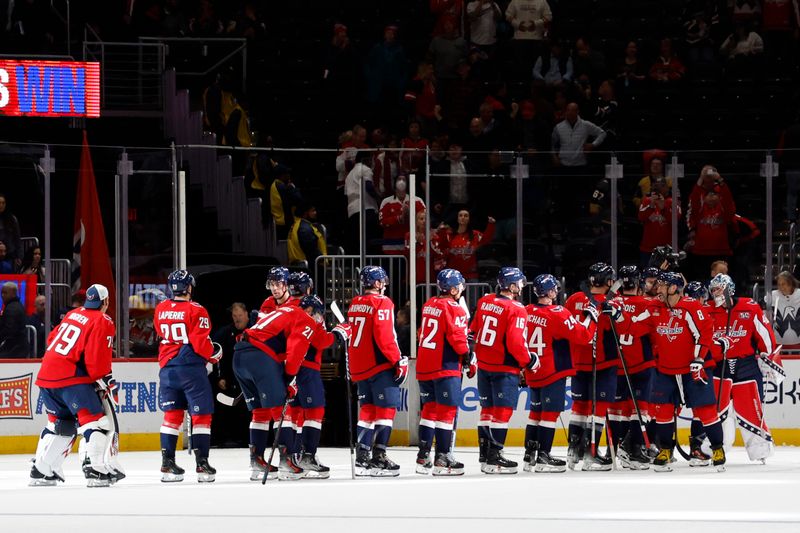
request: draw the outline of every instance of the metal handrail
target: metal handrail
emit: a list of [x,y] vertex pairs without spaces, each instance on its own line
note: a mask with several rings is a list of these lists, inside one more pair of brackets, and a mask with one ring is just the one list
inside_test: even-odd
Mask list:
[[241,54],[242,58],[242,87],[246,87],[247,75],[247,39],[241,38],[219,38],[175,37],[150,37],[140,36],[139,41],[143,43],[158,43],[167,47],[166,55],[169,55],[169,44],[174,42],[183,45],[195,43],[203,45],[203,56],[207,55],[207,48],[209,44],[213,45],[221,43],[233,43],[238,45],[230,52],[203,71],[175,71],[179,75],[204,77],[213,72],[236,56]]
[[783,257],[785,252],[784,245],[783,243],[778,246],[777,253],[777,262],[778,272],[782,272],[784,269],[784,261]]

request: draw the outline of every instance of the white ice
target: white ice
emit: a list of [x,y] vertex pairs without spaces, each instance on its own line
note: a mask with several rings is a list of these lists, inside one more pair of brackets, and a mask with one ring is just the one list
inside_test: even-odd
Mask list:
[[[57,487],[28,487],[29,456],[0,455],[0,532],[133,531],[152,533],[163,531],[288,532],[415,532],[436,531],[449,533],[519,531],[589,533],[630,531],[712,532],[800,532],[800,449],[784,447],[764,465],[750,463],[741,447],[729,454],[727,472],[719,473],[709,468],[691,468],[680,459],[672,473],[616,471],[604,473],[569,472],[562,474],[520,473],[516,475],[490,476],[480,473],[475,449],[457,450],[457,456],[468,466],[466,475],[454,478],[431,478],[413,473],[415,450],[407,448],[390,448],[390,456],[402,466],[400,479],[350,479],[349,449],[322,449],[317,456],[332,468],[331,480],[268,481],[266,486],[248,480],[248,452],[243,449],[212,450],[210,461],[218,470],[216,483],[199,485],[193,471],[194,458],[180,451],[177,462],[187,470],[186,481],[175,484],[160,483],[158,452],[123,453],[120,457],[129,477],[110,488],[86,488],[74,453],[65,464],[66,483]],[[521,449],[508,449],[508,457],[521,461]],[[566,450],[556,449],[555,454],[563,456]]]

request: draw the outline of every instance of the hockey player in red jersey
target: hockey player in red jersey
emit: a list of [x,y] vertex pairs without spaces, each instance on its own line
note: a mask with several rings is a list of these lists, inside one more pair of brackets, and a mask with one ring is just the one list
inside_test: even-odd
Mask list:
[[356,464],[356,476],[391,477],[399,475],[399,466],[387,457],[386,453],[395,414],[401,400],[400,386],[407,379],[408,365],[407,357],[401,355],[394,328],[394,304],[384,293],[389,279],[383,268],[376,266],[365,266],[360,273],[362,294],[353,298],[348,310],[348,320],[352,328],[352,334],[349,341],[349,369],[351,380],[357,384],[359,403],[359,411]]
[[[241,341],[234,346],[233,370],[242,390],[246,404],[252,415],[250,434],[251,480],[255,481],[261,479],[265,470],[269,469],[269,476],[273,476],[274,466],[265,464],[264,453],[267,446],[270,421],[280,421],[285,403],[296,396],[298,391],[297,375],[311,344],[311,340],[317,325],[312,316],[318,308],[312,300],[315,296],[307,296],[296,305],[283,305],[261,317],[257,323],[243,332]],[[280,460],[278,475],[281,479],[294,480],[302,478],[305,474],[292,452],[296,445],[296,432],[293,426],[292,412],[287,408],[278,438]]]
[[478,388],[481,410],[478,426],[479,454],[482,472],[489,474],[513,474],[517,472],[517,463],[505,458],[502,453],[508,429],[508,424],[518,401],[520,371],[524,368],[534,371],[539,368],[538,355],[529,352],[526,333],[527,314],[522,304],[517,301],[527,279],[517,267],[502,267],[497,278],[499,294],[487,294],[479,300],[476,312],[469,329],[474,339],[478,366]]
[[[416,372],[420,390],[421,414],[419,429],[419,451],[417,457],[417,473],[426,474],[432,471],[432,475],[463,475],[465,466],[450,456],[453,428],[461,397],[461,381],[462,365],[470,366],[470,351],[467,339],[467,312],[457,303],[465,288],[463,275],[455,269],[444,269],[437,274],[438,295],[428,300],[422,308],[422,321],[419,329]],[[429,456],[434,439],[436,443],[434,462]],[[474,367],[467,372],[474,372]]]
[[[617,320],[620,315],[620,310],[606,301],[606,296],[616,277],[616,273],[610,265],[601,262],[593,264],[589,269],[588,279],[592,300],[583,292],[575,293],[567,299],[565,306],[579,321],[586,317],[599,319],[593,344],[574,346],[572,351],[573,361],[576,372],[571,382],[573,403],[568,432],[568,467],[573,470],[578,461],[583,460],[582,470],[589,471],[611,470],[611,462],[609,458],[593,452],[589,444],[592,438],[590,429],[594,427],[594,442],[598,443],[603,432],[605,416],[616,391],[616,374],[619,361],[610,328],[610,319]],[[587,314],[590,307],[603,310],[600,316],[595,312]]]
[[774,331],[759,305],[750,298],[736,298],[734,281],[727,274],[717,274],[709,284],[710,297],[709,313],[713,321],[714,336],[717,341],[712,349],[712,354],[717,365],[714,375],[715,391],[721,397],[719,403],[725,443],[732,445],[735,434],[735,425],[731,417],[731,403],[736,417],[748,455],[751,460],[765,462],[774,452],[773,440],[764,418],[763,402],[763,380],[757,357],[771,355],[775,349]]
[[183,480],[185,471],[175,463],[175,453],[179,432],[184,420],[185,410],[189,410],[191,418],[191,445],[195,457],[198,482],[214,482],[216,470],[208,463],[211,436],[210,432],[213,409],[213,395],[206,369],[206,363],[217,363],[222,355],[221,346],[210,340],[211,326],[208,313],[203,306],[192,301],[192,294],[195,283],[194,277],[185,270],[176,270],[169,275],[167,283],[173,298],[160,302],[154,311],[154,327],[161,338],[159,350],[159,403],[164,416],[160,432],[162,459],[161,482],[179,482]]
[[259,318],[264,315],[274,310],[278,307],[292,301],[292,296],[289,289],[289,281],[290,275],[289,270],[285,267],[280,266],[270,268],[267,279],[266,288],[272,293],[263,302],[259,310]]
[[[618,457],[622,466],[636,470],[649,470],[650,458],[643,453],[644,437],[634,407],[624,370],[620,363],[617,373],[617,384],[615,398],[608,411],[610,427]],[[656,364],[653,353],[650,335],[634,336],[630,334],[624,334],[619,337],[619,347],[627,365],[627,369],[637,405],[645,423],[649,420],[649,404],[651,397],[652,382]],[[638,267],[631,265],[620,267],[618,279],[622,282],[621,293],[619,300],[626,316],[636,316],[644,312],[652,303],[652,299],[639,294],[641,282],[640,273]]]
[[69,312],[49,336],[36,383],[40,389],[48,420],[46,428],[42,431],[30,475],[30,486],[52,486],[65,479],[61,467],[79,433],[84,437],[86,458],[83,464],[83,471],[89,487],[107,486],[123,477],[106,463],[104,456],[113,423],[105,414],[98,394],[116,396],[118,387],[112,376],[112,351],[115,329],[113,322],[105,313],[109,304],[107,287],[96,283],[88,288],[84,305]]
[[671,471],[671,461],[675,442],[673,438],[674,422],[677,407],[682,403],[691,408],[703,425],[712,447],[712,461],[719,471],[724,470],[725,456],[722,429],[715,405],[716,401],[712,383],[704,368],[712,342],[712,325],[699,302],[681,294],[685,281],[680,274],[672,272],[661,272],[658,282],[658,301],[653,303],[644,313],[631,319],[630,334],[637,335],[651,332],[657,355],[657,365],[653,383],[651,406],[656,420],[656,443],[660,450],[653,463],[655,472]]
[[[566,308],[555,304],[560,287],[553,275],[543,274],[533,280],[533,291],[537,298],[537,303],[526,306],[527,318],[528,349],[538,356],[541,366],[536,372],[525,370],[525,380],[531,391],[531,405],[525,437],[524,471],[541,472],[565,472],[567,463],[550,455],[557,421],[565,406],[567,377],[574,376],[570,345],[590,345],[595,332],[597,320],[586,318],[582,324]],[[596,308],[588,307],[587,312],[597,314]]]
[[[689,464],[693,467],[703,467],[711,465],[711,455],[702,450],[702,445],[706,436],[703,428],[703,424],[697,416],[693,414],[690,429],[690,455]],[[687,283],[684,291],[684,295],[693,298],[702,304],[702,308],[705,315],[709,317],[707,301],[709,296],[706,284],[698,281],[692,281]],[[718,363],[712,357],[708,357],[705,362],[704,369],[708,375],[712,375]],[[720,419],[723,423],[723,436],[724,434],[724,419],[721,415]],[[706,451],[710,452],[710,448]]]

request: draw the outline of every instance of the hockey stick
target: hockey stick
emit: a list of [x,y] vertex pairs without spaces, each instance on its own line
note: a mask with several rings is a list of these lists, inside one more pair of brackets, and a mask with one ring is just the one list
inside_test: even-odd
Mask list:
[[[353,418],[352,410],[353,406],[352,397],[352,385],[349,367],[349,361],[348,342],[344,341],[342,343],[345,360],[345,368],[346,376],[345,383],[347,403],[349,437],[351,474],[351,479],[355,479],[355,450]],[[344,317],[336,302],[334,300],[330,305],[331,311],[340,324],[346,322]]]
[[631,399],[633,404],[643,437],[646,448],[650,448],[650,443],[648,435],[647,436],[646,426],[633,390],[632,383],[628,369],[621,347],[616,329],[616,325],[611,320],[611,329],[618,356],[622,364],[623,372]]
[[[460,410],[461,409],[457,408],[455,417],[453,423],[453,429],[451,435],[451,439],[450,454],[452,455],[455,447],[456,441],[456,435],[458,419],[458,415]],[[465,311],[467,323],[471,320],[471,314],[467,305],[465,298],[462,294],[458,301],[459,306]],[[460,382],[460,387],[463,380],[463,370],[462,372]],[[472,353],[472,346],[469,346],[470,353]],[[459,396],[459,404],[461,403]]]
[[[673,420],[674,428],[674,439],[675,447],[684,460],[690,461],[691,457],[680,445],[678,437],[678,427],[677,423],[678,419],[678,411],[681,406],[676,406],[674,410]],[[685,396],[681,379],[682,379],[680,375],[675,376],[680,399],[680,405],[686,405]]]
[[277,447],[281,429],[284,421],[288,406],[292,399],[287,395],[286,400],[282,408],[281,414],[273,440],[270,453],[262,479],[262,485],[266,484],[271,467],[272,460]]
[[244,393],[241,393],[235,397],[230,396],[223,393],[219,391],[216,396],[217,401],[222,404],[228,406],[233,406],[237,405],[241,402],[244,397]]
[[103,457],[104,463],[106,467],[110,472],[113,479],[112,484],[127,477],[119,462],[119,448],[120,426],[115,409],[116,403],[110,393],[105,398],[101,398],[101,402],[106,416],[111,422],[112,428],[107,436],[106,445]]
[[606,427],[606,434],[607,444],[611,456],[612,464],[612,469],[616,471],[617,469],[616,452],[611,428],[610,419],[607,412],[605,417]]
[[[725,332],[726,338],[730,335],[730,323],[733,305],[734,305],[728,286],[726,285],[723,290],[723,294],[727,311],[727,320]],[[722,392],[724,383],[727,363],[727,348],[723,348],[722,369],[721,369],[719,390],[717,396],[716,410],[719,414],[720,409]]]

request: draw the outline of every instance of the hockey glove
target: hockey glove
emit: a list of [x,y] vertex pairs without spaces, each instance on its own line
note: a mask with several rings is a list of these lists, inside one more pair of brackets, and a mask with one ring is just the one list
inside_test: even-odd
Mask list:
[[539,355],[532,351],[529,353],[531,360],[525,368],[532,373],[534,373],[539,369],[541,365]]
[[399,385],[404,384],[407,378],[408,374],[408,358],[402,355],[395,365],[395,382]]
[[704,361],[700,358],[695,358],[691,364],[690,362],[689,368],[692,378],[696,382],[700,382],[703,384],[707,384],[707,375],[704,368]]
[[338,325],[333,328],[332,332],[336,334],[341,338],[343,343],[347,344],[352,332],[352,328],[350,324],[345,322]]
[[584,316],[588,317],[592,322],[596,323],[598,322],[599,314],[597,308],[593,306],[590,306],[582,310]]
[[731,349],[733,343],[731,338],[724,335],[722,335],[713,340],[715,343],[721,347],[724,354]]
[[212,341],[213,352],[209,360],[212,364],[218,364],[223,355],[222,346],[218,343]]
[[465,371],[468,378],[472,378],[476,375],[477,371],[477,360],[476,356],[474,352],[469,352],[463,355],[462,360],[463,370]]
[[468,330],[467,335],[468,344],[473,345],[475,341],[475,332],[471,330]]
[[288,399],[294,399],[298,392],[298,387],[297,383],[296,376],[285,375],[284,380],[286,384],[286,392]]
[[602,313],[608,315],[610,319],[616,322],[620,321],[622,317],[622,310],[620,306],[616,303],[607,301],[602,303]]
[[111,373],[110,373],[96,381],[96,390],[99,392],[102,399],[109,398],[109,396],[114,404],[119,404],[118,396],[119,390],[119,385]]

